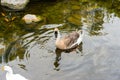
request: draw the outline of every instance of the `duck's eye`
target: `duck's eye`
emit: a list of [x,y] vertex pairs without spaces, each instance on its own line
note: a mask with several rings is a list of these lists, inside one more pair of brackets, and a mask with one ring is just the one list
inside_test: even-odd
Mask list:
[[4,70],[4,66],[3,65],[1,69],[2,69],[3,72]]

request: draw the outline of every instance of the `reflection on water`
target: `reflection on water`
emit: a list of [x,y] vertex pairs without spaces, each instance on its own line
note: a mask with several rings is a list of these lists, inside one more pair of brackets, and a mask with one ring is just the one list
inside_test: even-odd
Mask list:
[[[5,53],[4,54],[4,61],[6,62],[11,61],[17,58],[20,60],[25,59],[23,58],[27,58],[27,60],[30,56],[30,53],[29,55],[26,49],[26,48],[30,48],[36,44],[38,43],[42,44],[42,45],[46,43],[46,41],[48,41],[49,40],[51,36],[47,35],[51,33],[51,31],[49,31],[46,29],[40,29],[42,30],[37,30],[36,32],[29,34],[27,34],[10,43],[6,49]],[[47,31],[49,32],[46,32]]]
[[[37,79],[46,80],[67,80],[65,79],[74,80],[110,80],[119,80],[120,76],[120,68],[119,70],[120,64],[119,59],[120,55],[119,53],[120,51],[120,46],[119,42],[120,40],[119,36],[120,34],[120,30],[119,5],[119,1],[118,0],[114,1],[115,0],[104,1],[100,0],[98,1],[94,0],[90,1],[86,0],[71,0],[69,1],[65,0],[61,0],[63,1],[49,2],[41,2],[33,3],[35,4],[30,3],[25,10],[19,12],[9,11],[2,8],[0,10],[0,61],[1,65],[5,64],[6,65],[10,65],[14,69],[15,73],[19,73],[24,75],[26,77],[31,80],[39,80]],[[64,35],[72,31],[78,30],[83,28],[85,31],[85,35],[81,44],[75,49],[68,50],[66,51],[60,50],[55,47],[55,40],[53,28],[57,25],[60,29],[63,36]],[[27,24],[26,24],[21,20],[24,15],[29,13],[39,15],[43,17],[43,21],[37,23]],[[1,80],[5,79],[4,73],[0,72]]]
[[77,55],[77,53],[81,54],[81,56],[83,56],[83,52],[82,47],[83,43],[80,44],[80,45],[73,49],[65,50],[61,50],[57,48],[56,47],[55,52],[56,56],[54,64],[55,68],[54,69],[58,71],[60,70],[59,65],[61,64],[59,63],[61,59],[61,55],[63,52],[67,54],[68,53],[72,54],[73,51],[75,51]]

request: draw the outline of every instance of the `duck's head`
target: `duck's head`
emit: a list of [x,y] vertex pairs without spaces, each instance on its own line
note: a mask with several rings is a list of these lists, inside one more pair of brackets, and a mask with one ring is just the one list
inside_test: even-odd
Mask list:
[[55,38],[56,38],[60,35],[59,30],[60,29],[56,28],[54,30]]
[[2,66],[2,70],[5,71],[13,73],[12,72],[12,68],[9,66]]

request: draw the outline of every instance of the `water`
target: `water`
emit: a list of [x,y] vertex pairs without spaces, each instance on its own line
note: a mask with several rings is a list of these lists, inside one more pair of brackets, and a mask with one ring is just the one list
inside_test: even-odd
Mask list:
[[[74,80],[119,80],[120,76],[120,61],[120,53],[119,55],[120,49],[120,43],[119,45],[120,37],[119,39],[120,31],[120,23],[119,12],[118,10],[119,6],[115,0],[111,4],[111,0],[107,2],[98,1],[96,2],[95,0],[91,1],[72,1],[72,0],[68,2],[69,1],[64,0],[60,2],[44,2],[30,3],[24,11],[17,12],[11,11],[7,11],[3,8],[2,7],[1,12],[5,14],[5,16],[0,15],[1,19],[0,24],[0,46],[1,44],[0,51],[1,56],[0,59],[0,66],[3,65],[8,65],[12,67],[14,71],[14,73],[18,73],[31,80],[67,80],[65,79]],[[76,50],[72,51],[63,51],[56,49],[55,45],[55,41],[54,28],[57,23],[57,25],[64,24],[63,26],[59,26],[60,31],[62,35],[63,36],[72,31],[74,31],[77,29],[83,29],[85,33],[84,37],[82,42]],[[21,19],[26,13],[30,13],[42,16],[43,17],[43,21],[36,23],[29,24],[25,24]],[[0,78],[1,80],[5,80],[5,72],[1,71],[0,72]],[[11,18],[13,17],[17,17],[12,22]],[[108,7],[114,6],[114,9]],[[6,22],[6,17],[8,20],[8,22]]]

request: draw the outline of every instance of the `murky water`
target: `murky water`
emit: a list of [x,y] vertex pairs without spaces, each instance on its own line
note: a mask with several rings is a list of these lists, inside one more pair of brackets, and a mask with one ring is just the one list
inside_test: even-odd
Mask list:
[[[80,1],[69,1],[69,2],[65,0],[66,1],[56,2],[41,2],[33,3],[35,4],[30,3],[25,10],[19,12],[9,11],[3,8],[1,9],[1,13],[3,13],[6,15],[1,14],[0,29],[0,61],[1,61],[0,65],[8,65],[12,67],[14,71],[14,73],[18,73],[22,75],[31,80],[67,80],[65,79],[72,80],[119,80],[120,78],[120,45],[119,43],[120,39],[119,34],[120,36],[120,23],[119,12],[116,12],[118,6],[116,1],[112,0],[112,4],[116,5],[117,5],[115,8],[108,8],[111,6],[105,6],[109,4],[111,5],[111,2],[106,3],[102,6],[102,1],[97,2],[93,1],[90,2],[86,0]],[[82,42],[76,50],[77,51],[63,51],[56,49],[55,44],[54,27],[55,27],[54,23],[55,24],[59,25],[64,23],[64,25],[59,27],[60,31],[62,35],[66,35],[66,34],[76,30],[77,29],[83,29],[85,33],[84,37]],[[30,13],[38,15],[39,15],[43,17],[43,21],[38,23],[26,24],[20,19],[24,16],[23,15]],[[5,72],[0,71],[0,78],[1,80],[5,80]],[[15,20],[12,20],[13,17],[15,17]]]

